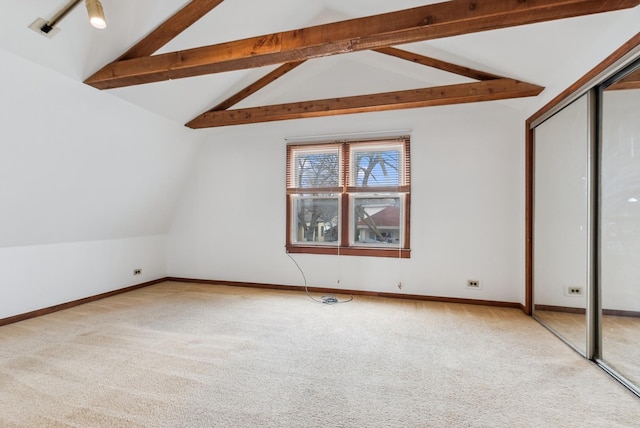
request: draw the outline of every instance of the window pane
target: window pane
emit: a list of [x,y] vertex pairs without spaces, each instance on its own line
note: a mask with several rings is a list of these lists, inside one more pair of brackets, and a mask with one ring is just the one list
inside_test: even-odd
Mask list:
[[395,187],[403,184],[401,167],[402,163],[402,145],[390,145],[382,146],[379,145],[375,146],[367,146],[360,148],[353,148],[351,159],[351,183],[356,186],[363,187],[391,186]]
[[340,185],[340,167],[339,150],[336,146],[331,148],[315,149],[301,149],[294,152],[295,183],[294,187],[305,188],[335,187]]
[[337,245],[339,234],[339,218],[338,214],[339,206],[339,201],[338,197],[295,197],[294,202],[293,223],[294,227],[293,234],[295,242],[300,243],[326,243]]
[[399,247],[402,243],[403,218],[402,211],[402,201],[399,196],[391,195],[387,197],[355,197],[352,204],[353,234],[353,243],[357,245],[386,246]]
[[342,247],[349,256],[408,257],[409,231],[407,206],[410,196],[410,152],[408,135],[395,138],[366,141],[337,141],[313,144],[288,144],[286,154],[287,220],[287,250],[293,252],[316,254],[341,254]]

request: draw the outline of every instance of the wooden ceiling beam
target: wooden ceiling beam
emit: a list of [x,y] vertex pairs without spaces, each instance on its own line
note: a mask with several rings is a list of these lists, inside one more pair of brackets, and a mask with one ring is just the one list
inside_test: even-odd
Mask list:
[[305,118],[336,115],[446,105],[535,96],[544,89],[539,86],[510,79],[495,79],[478,82],[384,93],[319,100],[232,110],[211,111],[204,113],[185,125],[195,129]]
[[[424,56],[392,47],[376,49],[374,51],[426,66],[435,68],[477,80],[486,80],[499,79],[503,77],[464,67],[429,57]],[[297,62],[286,63],[266,75],[238,92],[209,110],[209,112],[224,110],[228,109],[284,75],[306,61],[295,61]]]
[[296,62],[286,63],[266,75],[238,92],[214,107],[210,111],[226,110],[274,81],[306,61],[298,61]]
[[356,51],[367,50],[464,34],[629,8],[640,4],[640,0],[453,0],[410,9],[289,31],[276,33],[235,41],[169,53],[117,61],[107,65],[84,82],[99,89],[106,89],[228,71],[252,68]]
[[480,81],[485,80],[499,79],[504,77],[461,66],[433,58],[421,55],[392,47],[374,49],[374,51],[419,64],[438,69]]
[[118,61],[152,55],[159,49],[220,4],[224,0],[192,0],[190,2],[137,43],[121,56],[119,57]]
[[[449,72],[477,80],[486,80],[499,79],[504,77],[491,74],[428,57],[395,48],[381,48],[374,51],[409,61]],[[230,97],[208,111],[210,112],[224,110],[228,109],[256,92],[303,63],[305,61],[298,61],[296,62],[286,63]]]

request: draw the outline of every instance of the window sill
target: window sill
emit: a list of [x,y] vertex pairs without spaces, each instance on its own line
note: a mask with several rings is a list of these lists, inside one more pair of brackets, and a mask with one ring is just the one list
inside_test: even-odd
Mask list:
[[373,257],[404,258],[410,258],[410,249],[386,248],[352,247],[320,246],[287,245],[286,249],[288,253],[319,254],[326,255],[364,256]]

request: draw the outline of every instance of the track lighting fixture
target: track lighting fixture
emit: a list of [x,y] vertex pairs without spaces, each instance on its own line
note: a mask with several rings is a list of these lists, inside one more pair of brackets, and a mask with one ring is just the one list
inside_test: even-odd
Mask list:
[[[55,26],[83,0],[71,0],[50,19],[48,20],[41,18],[36,19],[29,27],[34,30],[48,37],[51,37],[61,30]],[[90,22],[93,27],[99,29],[104,29],[107,25],[102,5],[100,0],[85,0],[87,10]]]
[[105,29],[107,25],[102,5],[99,0],[86,0],[86,6],[90,21],[92,26],[98,29]]

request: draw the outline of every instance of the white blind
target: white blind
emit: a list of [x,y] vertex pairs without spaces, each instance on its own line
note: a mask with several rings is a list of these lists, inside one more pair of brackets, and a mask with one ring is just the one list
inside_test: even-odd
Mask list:
[[332,145],[294,147],[289,149],[287,164],[288,164],[287,187],[292,188],[314,189],[327,188],[332,188],[342,186],[341,173],[341,147],[334,144]]
[[401,142],[361,144],[351,146],[350,167],[350,185],[358,187],[398,187],[405,184],[404,167],[404,144]]

